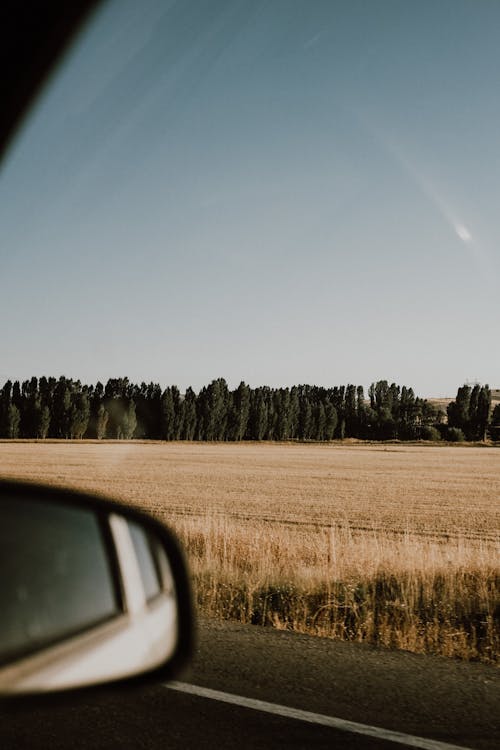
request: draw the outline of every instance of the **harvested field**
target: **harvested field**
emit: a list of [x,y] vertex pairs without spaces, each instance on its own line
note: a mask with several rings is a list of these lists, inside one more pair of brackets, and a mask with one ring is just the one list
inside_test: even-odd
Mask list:
[[147,509],[173,526],[187,547],[200,607],[205,614],[345,639],[372,642],[411,650],[497,662],[500,650],[500,451],[494,448],[324,444],[272,444],[0,442],[0,474],[99,491]]

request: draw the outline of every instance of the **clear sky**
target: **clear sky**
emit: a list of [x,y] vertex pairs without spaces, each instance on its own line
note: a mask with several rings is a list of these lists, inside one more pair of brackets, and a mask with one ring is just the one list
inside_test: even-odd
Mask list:
[[454,395],[465,379],[500,386],[500,44],[500,3],[495,0],[344,0],[150,0],[111,0],[98,13],[37,102],[0,173],[0,379],[62,374],[88,382],[120,376],[198,389],[215,377],[225,377],[231,388],[243,380],[253,386],[363,384],[382,379],[413,386],[420,396]]

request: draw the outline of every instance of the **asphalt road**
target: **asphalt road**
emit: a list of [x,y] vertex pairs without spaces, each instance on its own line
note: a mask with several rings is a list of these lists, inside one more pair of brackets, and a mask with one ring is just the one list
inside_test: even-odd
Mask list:
[[[200,625],[199,647],[190,671],[181,677],[183,683],[222,691],[227,695],[251,699],[408,734],[408,747],[415,736],[471,748],[495,750],[500,747],[500,671],[492,667],[332,641],[254,627],[204,622]],[[120,748],[176,749],[181,748],[253,749],[278,748],[386,748],[394,750],[405,746],[383,739],[279,715],[156,685],[139,691],[115,691],[40,707],[3,706],[0,712],[0,747],[4,750],[29,748],[33,750]]]

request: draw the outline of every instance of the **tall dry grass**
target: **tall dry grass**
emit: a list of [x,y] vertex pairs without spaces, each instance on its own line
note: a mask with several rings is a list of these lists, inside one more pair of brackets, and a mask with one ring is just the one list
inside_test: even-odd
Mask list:
[[444,543],[407,534],[396,537],[389,532],[357,533],[346,523],[338,527],[306,529],[254,521],[243,526],[233,520],[208,514],[204,517],[177,519],[176,528],[187,548],[196,584],[198,605],[206,615],[336,638],[391,646],[419,653],[431,653],[495,663],[500,652],[499,611],[500,572],[498,566],[498,552],[491,544],[473,543],[460,537]]
[[42,444],[0,443],[0,473],[101,491],[146,508],[172,525],[186,545],[200,610],[207,615],[350,640],[376,643],[421,652],[498,662],[500,651],[500,455],[495,449],[400,446],[344,446],[161,444]]

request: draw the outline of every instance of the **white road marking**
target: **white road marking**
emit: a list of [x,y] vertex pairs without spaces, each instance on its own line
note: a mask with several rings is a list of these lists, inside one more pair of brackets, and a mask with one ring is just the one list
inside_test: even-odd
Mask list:
[[267,702],[181,682],[172,681],[163,686],[173,690],[205,698],[235,705],[288,718],[325,726],[340,730],[367,736],[424,750],[470,750],[461,746],[406,734],[360,723]]

